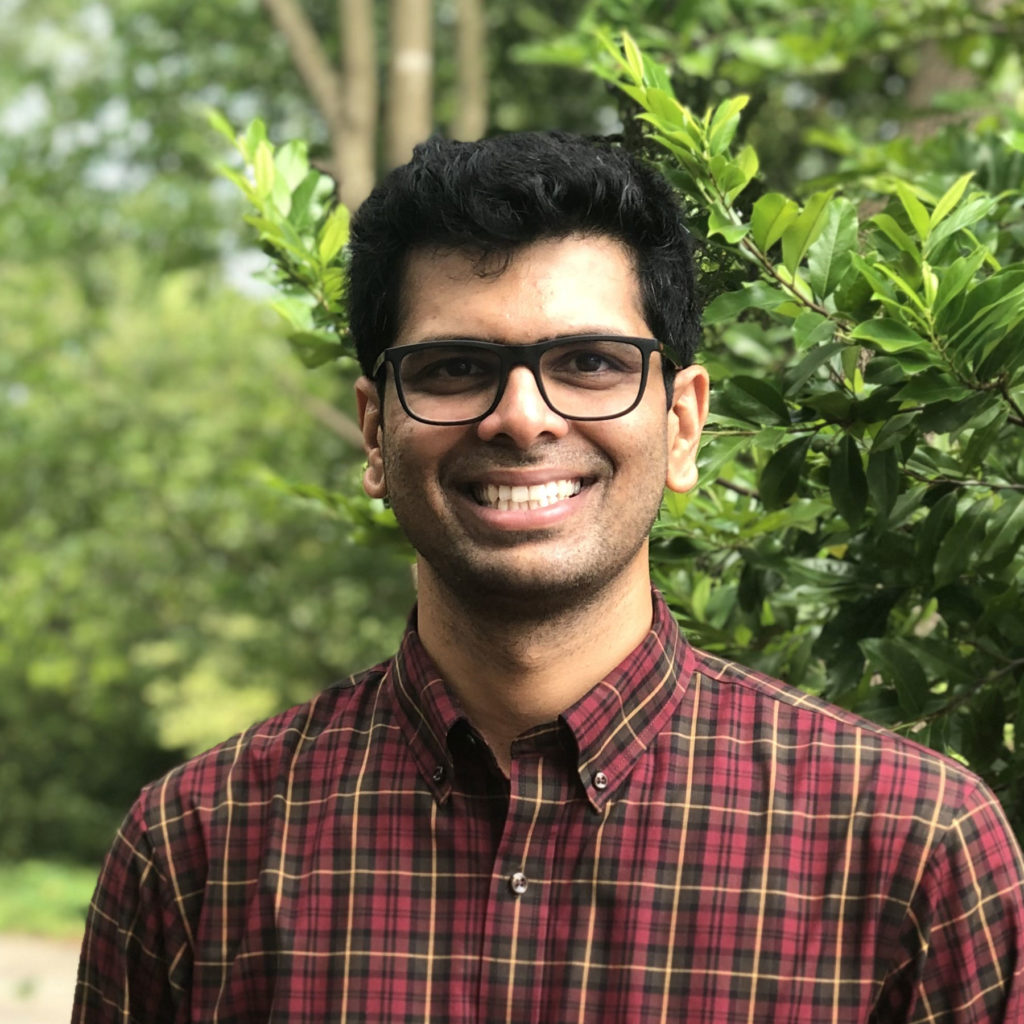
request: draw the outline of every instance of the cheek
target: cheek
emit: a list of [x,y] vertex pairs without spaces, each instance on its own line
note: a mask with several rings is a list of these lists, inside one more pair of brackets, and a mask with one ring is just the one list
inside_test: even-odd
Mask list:
[[385,430],[382,441],[382,451],[385,474],[392,487],[413,490],[421,490],[431,485],[431,481],[437,477],[445,457],[452,447],[437,428],[432,428],[406,419],[401,424]]

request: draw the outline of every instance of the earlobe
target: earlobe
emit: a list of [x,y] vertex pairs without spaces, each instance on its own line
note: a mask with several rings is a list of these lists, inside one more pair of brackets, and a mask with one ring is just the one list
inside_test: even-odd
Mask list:
[[367,459],[363,475],[363,486],[369,497],[381,499],[387,497],[387,487],[381,445],[381,417],[380,400],[376,386],[369,378],[362,376],[356,381],[355,388],[359,423]]
[[702,366],[692,365],[676,373],[673,391],[673,401],[668,413],[668,451],[666,485],[670,490],[681,493],[691,490],[698,481],[697,457],[702,429],[707,418],[709,397],[709,380],[707,372]]

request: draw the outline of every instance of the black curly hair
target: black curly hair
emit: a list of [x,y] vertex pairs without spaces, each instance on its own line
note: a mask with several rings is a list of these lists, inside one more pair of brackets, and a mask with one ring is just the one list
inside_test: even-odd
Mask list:
[[[696,292],[693,246],[676,193],[661,175],[614,143],[561,132],[526,132],[501,135],[476,142],[457,142],[435,137],[416,147],[411,161],[387,174],[357,211],[350,226],[348,295],[350,329],[363,372],[369,374],[378,354],[395,342],[401,312],[400,297],[406,260],[411,253],[434,250],[466,253],[477,259],[488,274],[501,272],[520,249],[536,242],[579,234],[607,236],[622,242],[632,255],[640,287],[642,311],[651,334],[661,342],[675,366],[684,367],[692,362],[700,334],[700,309]],[[666,381],[675,371],[666,361]]]

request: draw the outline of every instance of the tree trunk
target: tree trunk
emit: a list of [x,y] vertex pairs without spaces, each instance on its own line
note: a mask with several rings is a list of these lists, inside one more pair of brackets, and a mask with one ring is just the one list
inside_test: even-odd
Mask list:
[[452,137],[456,139],[473,140],[480,138],[486,131],[488,120],[488,107],[485,18],[482,0],[458,0],[458,15],[456,53],[457,67],[456,90],[456,113],[451,127]]
[[367,196],[375,181],[379,94],[377,64],[377,43],[372,0],[338,0],[338,9],[343,81],[342,94],[344,132],[341,138],[331,140],[336,150],[340,149],[346,172],[340,198],[352,210]]
[[338,8],[344,65],[342,77],[333,68],[308,17],[297,0],[262,0],[272,21],[285,38],[295,66],[327,127],[331,151],[328,170],[335,179],[338,197],[350,208],[357,206],[373,186],[375,174],[375,142],[377,119],[376,41],[372,13],[372,0],[339,0]]
[[342,100],[339,80],[324,51],[310,21],[297,0],[263,0],[263,4],[275,25],[284,37],[296,69],[325,122],[332,142],[333,155],[331,172],[339,184],[345,178],[344,168],[335,139],[343,130]]
[[433,12],[430,0],[391,0],[390,15],[390,58],[387,109],[385,159],[388,167],[394,167],[409,160],[414,145],[426,138],[432,130],[433,34]]

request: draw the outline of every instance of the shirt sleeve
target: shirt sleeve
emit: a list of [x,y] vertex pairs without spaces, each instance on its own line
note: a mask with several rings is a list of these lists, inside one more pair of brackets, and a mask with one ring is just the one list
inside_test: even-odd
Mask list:
[[910,952],[897,983],[887,993],[909,1008],[907,1015],[887,1016],[881,1000],[878,1024],[905,1020],[912,1024],[1016,1024],[1024,1021],[1024,859],[1001,808],[988,789],[977,785],[936,846],[908,912],[903,945]]
[[145,822],[141,797],[121,826],[107,856],[87,916],[71,1024],[127,1024],[167,1024],[187,1020],[187,991],[191,956],[184,925],[167,895],[166,880],[161,877]]

